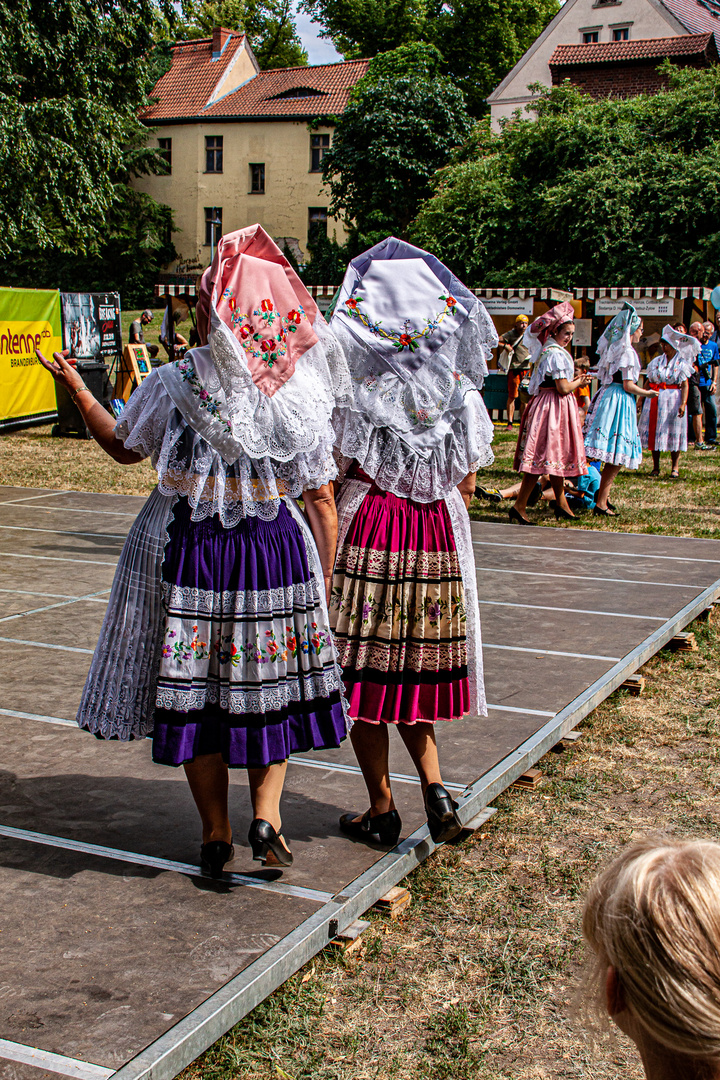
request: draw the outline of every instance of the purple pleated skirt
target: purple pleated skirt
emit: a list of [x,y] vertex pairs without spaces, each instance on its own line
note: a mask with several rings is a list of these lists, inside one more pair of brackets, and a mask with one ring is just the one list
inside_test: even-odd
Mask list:
[[258,768],[286,760],[293,753],[339,746],[346,733],[338,668],[316,578],[311,574],[302,532],[284,503],[274,521],[248,517],[232,528],[224,528],[217,517],[193,522],[187,500],[179,499],[169,529],[163,569],[164,636],[158,681],[153,740],[153,761],[176,766],[199,755],[220,753],[228,766]]

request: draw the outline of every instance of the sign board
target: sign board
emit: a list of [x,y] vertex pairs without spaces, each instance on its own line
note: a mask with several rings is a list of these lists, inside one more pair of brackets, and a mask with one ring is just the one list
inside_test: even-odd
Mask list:
[[62,348],[60,297],[56,290],[31,290],[0,288],[0,428],[22,426],[22,420],[33,421],[47,416],[48,420],[56,418],[55,382],[34,354],[37,347],[47,358]]
[[116,399],[129,400],[130,395],[150,373],[152,369],[149,353],[145,344],[127,344],[123,351],[121,363],[118,371],[115,389]]
[[664,297],[660,299],[644,298],[633,299],[629,297],[613,299],[609,297],[604,297],[595,301],[595,313],[599,316],[614,316],[621,310],[625,302],[632,304],[639,316],[661,316],[672,317],[674,313],[674,302],[672,297]]
[[120,298],[118,293],[61,293],[64,348],[69,349],[72,357],[86,359],[95,359],[109,355],[119,355],[122,351],[122,341],[120,315]]
[[580,347],[589,347],[592,343],[592,319],[574,319],[575,328],[575,332],[573,336],[572,345]]
[[526,315],[532,319],[534,302],[532,298],[523,299],[518,297],[511,298],[495,297],[486,298],[480,297],[480,302],[483,304],[490,315],[512,315],[516,316],[522,314]]

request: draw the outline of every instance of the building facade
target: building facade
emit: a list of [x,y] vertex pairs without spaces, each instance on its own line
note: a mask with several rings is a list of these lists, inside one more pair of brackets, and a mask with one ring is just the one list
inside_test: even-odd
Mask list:
[[351,61],[334,64],[260,71],[244,35],[217,28],[211,38],[176,43],[170,68],[153,89],[154,104],[143,114],[143,121],[155,131],[149,142],[162,152],[168,169],[167,174],[137,177],[133,186],[173,209],[175,225],[173,239],[180,258],[170,269],[192,271],[209,263],[214,245],[222,234],[258,222],[281,245],[286,244],[299,260],[306,256],[308,239],[317,229],[344,238],[342,224],[328,216],[329,196],[322,183],[322,159],[332,140],[333,118],[343,112],[351,89],[367,69],[367,61]]
[[[674,62],[703,66],[713,61],[717,53],[716,41],[709,42],[708,35],[720,34],[720,0],[566,0],[557,15],[488,98],[493,125],[497,131],[501,119],[511,117],[518,109],[522,117],[532,116],[533,92],[530,88],[535,82],[548,87],[567,78],[597,96],[608,94],[625,95],[659,89],[662,82],[655,69],[667,55]],[[685,48],[672,45],[672,40],[682,36],[696,39]],[[662,38],[664,44],[650,45]],[[564,46],[572,46],[572,51],[563,51]]]

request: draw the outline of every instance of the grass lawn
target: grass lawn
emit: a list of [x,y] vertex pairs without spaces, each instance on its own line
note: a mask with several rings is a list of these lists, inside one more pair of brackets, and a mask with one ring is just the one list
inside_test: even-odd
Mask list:
[[[543,759],[544,784],[534,792],[506,793],[494,802],[499,812],[472,839],[442,849],[406,880],[414,904],[394,923],[372,913],[361,952],[346,960],[328,948],[183,1073],[184,1080],[530,1080],[565,1078],[640,1080],[643,1074],[633,1048],[621,1037],[593,1054],[573,1017],[573,1003],[584,960],[578,925],[583,897],[590,878],[632,838],[657,832],[694,837],[720,838],[720,670],[717,626],[695,623],[699,651],[685,654],[661,653],[646,665],[647,692],[639,699],[618,691],[581,724],[585,737],[570,751]],[[720,455],[692,451],[681,457],[681,482],[668,481],[669,459],[664,455],[661,479],[650,479],[648,462],[638,473],[620,473],[612,498],[623,513],[616,521],[583,516],[582,527],[720,538],[717,477]],[[0,476],[4,484],[134,493],[149,492],[155,480],[150,465],[118,467],[89,442],[50,439],[48,428],[0,436]],[[502,487],[515,481],[511,466],[514,437],[499,431],[496,437],[496,464],[484,474],[484,482]],[[471,514],[481,520],[508,520],[495,507],[475,502]],[[556,528],[552,513],[535,508],[533,518]]]

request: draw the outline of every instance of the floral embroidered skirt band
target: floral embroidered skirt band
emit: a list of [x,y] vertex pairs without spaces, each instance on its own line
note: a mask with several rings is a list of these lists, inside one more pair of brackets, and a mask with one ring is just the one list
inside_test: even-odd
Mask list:
[[461,571],[448,509],[444,499],[423,505],[382,491],[373,485],[353,518],[337,558],[330,609],[331,620],[352,717],[373,723],[411,723],[461,717],[469,709],[465,599]]
[[347,733],[333,651],[317,580],[311,573],[301,530],[284,503],[274,521],[248,517],[232,528],[224,528],[217,517],[193,522],[186,498],[178,500],[169,530],[162,575],[165,622],[158,680],[153,740],[153,760],[176,766],[200,754],[221,753],[227,765],[253,768],[285,760],[292,753],[338,746]]

